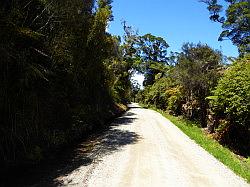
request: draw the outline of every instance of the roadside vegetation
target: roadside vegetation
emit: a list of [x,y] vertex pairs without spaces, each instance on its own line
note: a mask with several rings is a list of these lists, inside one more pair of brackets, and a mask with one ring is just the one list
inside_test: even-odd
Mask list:
[[26,163],[31,163],[43,160],[56,150],[86,135],[91,131],[102,128],[108,120],[126,109],[125,105],[129,101],[131,86],[130,80],[131,74],[131,63],[130,56],[126,51],[126,46],[120,43],[120,38],[106,32],[107,24],[113,19],[111,1],[101,0],[97,1],[93,0],[74,0],[53,1],[47,0],[17,0],[13,1],[3,0],[0,4],[0,89],[0,162],[1,168]]

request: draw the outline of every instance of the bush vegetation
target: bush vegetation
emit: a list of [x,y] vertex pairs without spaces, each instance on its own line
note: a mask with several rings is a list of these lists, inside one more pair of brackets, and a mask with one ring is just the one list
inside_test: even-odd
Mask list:
[[3,0],[0,4],[0,77],[0,164],[9,166],[20,163],[38,161],[44,158],[51,151],[61,147],[85,135],[91,130],[102,127],[105,121],[121,111],[116,103],[126,104],[130,95],[130,72],[131,66],[124,56],[126,55],[118,37],[113,36],[106,32],[108,22],[113,20],[111,1],[101,0],[97,2],[93,0],[66,0],[58,1],[36,0],[17,0],[13,1]]

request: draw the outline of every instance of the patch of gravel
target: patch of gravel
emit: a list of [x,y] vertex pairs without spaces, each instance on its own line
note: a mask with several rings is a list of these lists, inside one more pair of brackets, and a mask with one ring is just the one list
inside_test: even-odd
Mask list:
[[93,161],[90,165],[82,166],[65,176],[62,176],[56,179],[61,182],[61,186],[86,186],[90,187],[135,186],[189,186],[191,187],[195,186],[199,187],[203,186],[248,187],[250,186],[247,182],[235,174],[229,169],[217,160],[182,132],[174,125],[160,114],[154,111],[140,108],[137,104],[133,104],[131,109],[123,117],[116,119],[111,128],[106,134],[99,138],[98,142],[90,155],[88,155]]

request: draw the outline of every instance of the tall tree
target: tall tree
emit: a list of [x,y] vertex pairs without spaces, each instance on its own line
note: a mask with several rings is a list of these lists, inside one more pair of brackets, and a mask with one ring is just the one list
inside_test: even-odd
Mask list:
[[222,13],[223,9],[223,6],[219,4],[217,0],[200,0],[208,5],[208,9],[211,15],[210,18],[213,21],[218,22],[222,24],[223,31],[220,35],[219,40],[221,41],[225,39],[229,39],[231,40],[233,44],[237,46],[241,55],[245,53],[249,53],[250,51],[250,4],[248,0],[224,0],[229,4],[226,8],[225,16],[224,17]]
[[160,72],[156,69],[150,66],[154,63],[167,64],[167,59],[168,61],[167,54],[167,49],[169,46],[165,40],[161,37],[157,37],[151,34],[147,34],[145,35],[140,37],[138,45],[139,46],[139,50],[138,54],[141,58],[145,73],[143,74],[145,75],[144,86],[152,85],[155,80],[155,76]]
[[[199,44],[196,45],[188,43],[183,45],[182,50],[178,58],[178,62],[176,66],[175,74],[180,84],[184,88],[186,95],[186,99],[188,106],[191,110],[190,117],[194,117],[193,114],[192,108],[199,108],[198,117],[203,127],[207,126],[206,125],[207,107],[208,107],[207,102],[205,99],[210,93],[212,89],[216,86],[218,78],[219,78],[218,69],[220,67],[222,60],[222,56],[220,52],[214,50],[207,45]],[[196,102],[199,106],[193,107]]]
[[[0,122],[0,165],[23,160],[40,160],[46,150],[61,146],[85,134],[88,126],[102,125],[107,118],[111,116],[113,111],[117,111],[114,102],[126,102],[120,98],[127,96],[130,88],[128,64],[120,57],[120,44],[117,39],[106,31],[109,22],[113,19],[112,12],[111,0],[63,0],[59,1],[49,0],[5,0],[0,2],[0,86],[0,111],[1,115]],[[117,91],[116,97],[109,90]]]

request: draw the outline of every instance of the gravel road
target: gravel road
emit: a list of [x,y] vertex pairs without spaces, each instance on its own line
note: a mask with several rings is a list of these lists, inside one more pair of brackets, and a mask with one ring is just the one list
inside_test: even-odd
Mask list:
[[128,187],[133,186],[140,187],[153,186],[157,187],[164,186],[185,186],[200,187],[204,186],[219,187],[225,186],[226,187],[249,186],[244,180],[237,176],[230,170],[190,139],[168,120],[164,118],[161,114],[151,110],[140,108],[137,104],[132,104],[130,110],[123,116],[114,121],[110,130],[98,140],[95,147],[87,156],[93,160],[90,164],[81,166],[65,176],[58,177],[57,180],[61,186],[69,186],[110,187],[115,186]]

